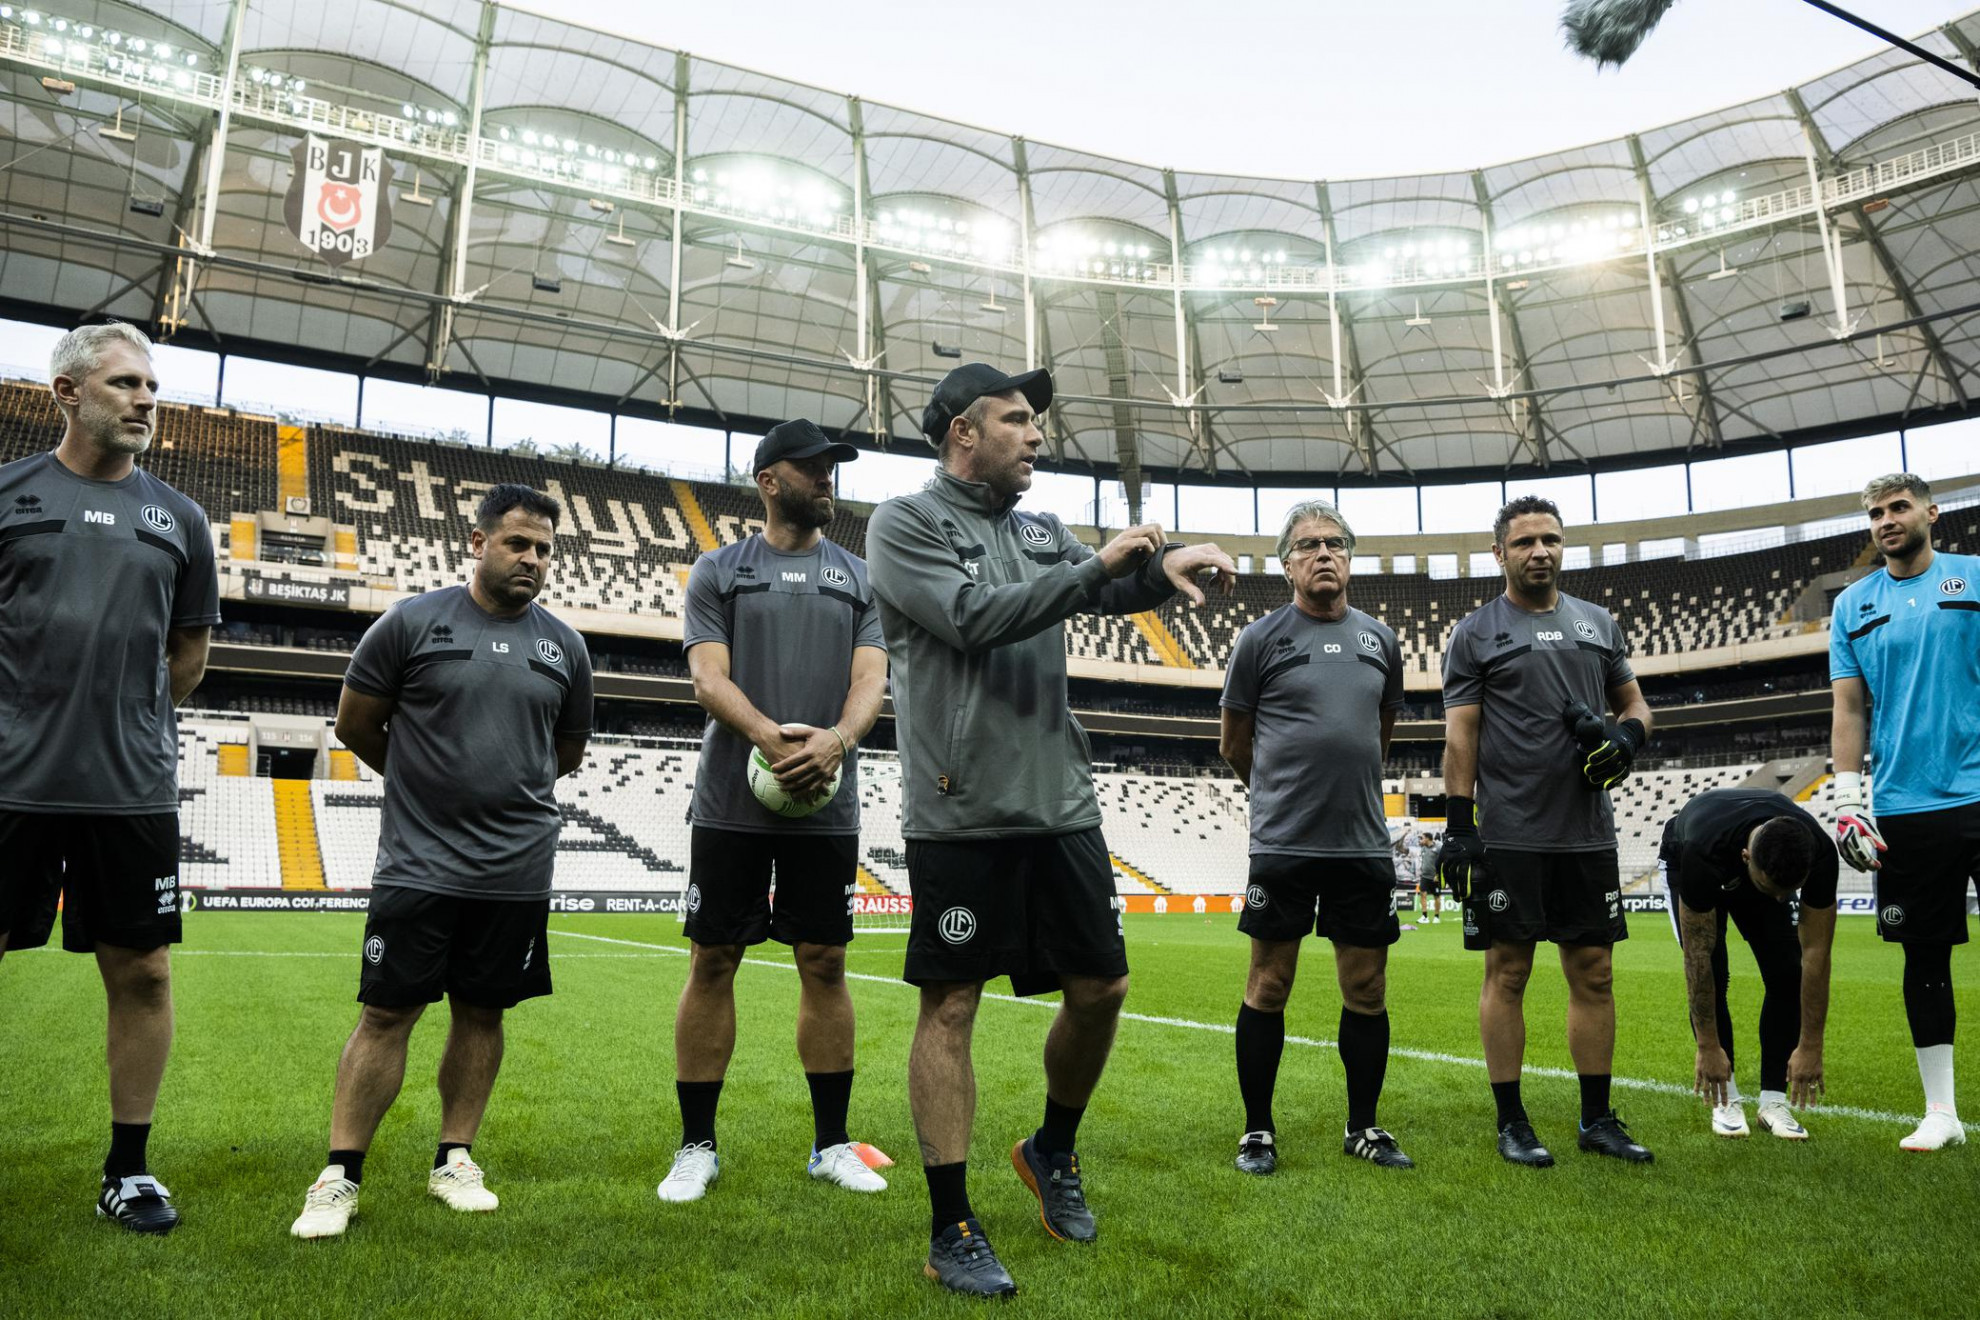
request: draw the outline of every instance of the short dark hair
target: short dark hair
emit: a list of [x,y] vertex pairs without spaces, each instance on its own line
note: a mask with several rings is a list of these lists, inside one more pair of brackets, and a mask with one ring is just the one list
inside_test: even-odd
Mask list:
[[492,533],[507,513],[519,507],[527,513],[545,518],[555,527],[560,522],[562,507],[557,499],[526,485],[518,483],[500,483],[490,488],[477,509],[476,526],[485,533]]
[[1511,523],[1520,516],[1534,514],[1544,514],[1553,517],[1564,529],[1565,525],[1558,506],[1555,502],[1537,495],[1522,495],[1511,500],[1502,507],[1496,517],[1493,528],[1494,545],[1503,546]]
[[1814,858],[1814,847],[1808,832],[1793,816],[1777,816],[1764,822],[1753,839],[1751,846],[1751,858],[1754,865],[1775,884],[1785,889],[1798,890],[1808,880]]

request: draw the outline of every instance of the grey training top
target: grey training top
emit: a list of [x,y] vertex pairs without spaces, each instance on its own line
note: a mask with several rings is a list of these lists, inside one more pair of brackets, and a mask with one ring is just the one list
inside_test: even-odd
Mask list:
[[537,604],[512,619],[483,612],[464,585],[427,593],[394,606],[364,634],[350,662],[344,683],[358,693],[393,700],[375,883],[466,897],[523,900],[549,897],[561,817],[555,798],[556,739],[584,739],[592,728],[592,666],[583,637]]
[[1290,603],[1243,628],[1228,659],[1222,707],[1254,713],[1255,727],[1250,783],[1250,854],[1283,854],[1318,857],[1383,857],[1391,853],[1381,794],[1381,713],[1403,705],[1403,679],[1399,645],[1389,627],[1352,606],[1338,622],[1321,622]]
[[878,505],[867,524],[869,567],[888,646],[903,779],[902,830],[906,839],[957,839],[1066,834],[1099,827],[1102,817],[1092,783],[1090,741],[1068,707],[1064,620],[1077,613],[1129,614],[1154,608],[1175,592],[1157,555],[1129,576],[1110,580],[1096,553],[1076,540],[1055,515],[1018,512],[1015,498],[1000,500],[986,484],[964,481],[940,468],[925,488]]
[[[709,641],[729,647],[731,680],[761,713],[780,724],[798,723],[824,729],[839,721],[850,686],[853,651],[860,646],[886,650],[863,560],[827,539],[802,554],[784,554],[759,534],[700,556],[692,569],[685,600],[684,649]],[[784,818],[762,807],[748,787],[746,769],[753,745],[711,716],[705,730],[691,809],[694,824],[724,829],[767,833],[856,834],[859,827],[858,756],[844,759],[841,785],[831,802],[808,818]]]
[[166,652],[169,630],[220,623],[214,547],[205,514],[196,503],[140,467],[115,483],[84,479],[62,465],[51,451],[0,466],[0,808],[29,813],[150,814],[178,811],[176,726]]
[[1502,593],[1456,625],[1444,650],[1443,699],[1446,707],[1482,705],[1474,796],[1480,808],[1480,834],[1486,845],[1518,850],[1599,851],[1616,846],[1609,794],[1589,788],[1578,771],[1585,754],[1575,742],[1564,715],[1570,700],[1578,700],[1599,716],[1609,710],[1609,692],[1633,680],[1624,633],[1605,609],[1562,592],[1554,610],[1537,614],[1517,607]]

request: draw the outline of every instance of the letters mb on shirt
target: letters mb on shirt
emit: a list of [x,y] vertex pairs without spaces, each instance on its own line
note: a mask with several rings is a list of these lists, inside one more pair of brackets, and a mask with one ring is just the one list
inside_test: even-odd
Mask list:
[[83,514],[83,522],[88,523],[95,523],[107,525],[114,525],[116,521],[115,514],[107,511],[85,510]]

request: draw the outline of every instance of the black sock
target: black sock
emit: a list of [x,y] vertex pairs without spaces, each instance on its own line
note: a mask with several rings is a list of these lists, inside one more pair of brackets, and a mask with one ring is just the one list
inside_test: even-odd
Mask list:
[[821,1073],[806,1073],[814,1112],[814,1149],[821,1150],[848,1142],[847,1117],[854,1073],[851,1069],[839,1072]]
[[433,1167],[438,1170],[449,1162],[450,1153],[457,1149],[471,1153],[471,1143],[455,1141],[442,1141],[438,1146]]
[[1950,973],[1950,944],[1905,944],[1902,987],[1907,1020],[1915,1049],[1953,1043],[1955,1038],[1956,1012]]
[[931,1236],[937,1236],[946,1227],[974,1217],[966,1189],[966,1161],[947,1164],[923,1166],[930,1198],[932,1226]]
[[1490,1083],[1497,1111],[1497,1125],[1502,1131],[1509,1123],[1526,1121],[1528,1116],[1520,1097],[1520,1081],[1516,1078],[1510,1081]]
[[326,1165],[342,1165],[344,1178],[353,1183],[361,1183],[364,1162],[366,1152],[359,1150],[333,1150],[329,1154]]
[[715,1119],[717,1106],[723,1082],[718,1080],[710,1082],[676,1082],[676,1088],[682,1120],[682,1147],[705,1143],[712,1149],[715,1145]]
[[1285,1035],[1284,1012],[1264,1012],[1241,1002],[1236,1021],[1236,1056],[1239,1087],[1246,1113],[1245,1126],[1247,1132],[1258,1131],[1275,1132],[1272,1103]]
[[151,1127],[150,1123],[136,1124],[113,1122],[110,1148],[104,1164],[104,1175],[119,1178],[147,1172],[146,1149]]
[[1086,1106],[1073,1107],[1057,1103],[1047,1094],[1043,1122],[1032,1138],[1034,1149],[1040,1154],[1050,1156],[1070,1154],[1076,1150],[1076,1133]]
[[1355,1133],[1376,1125],[1377,1102],[1383,1085],[1390,1042],[1390,1020],[1386,1011],[1372,1015],[1353,1012],[1343,1006],[1338,1031],[1338,1047],[1345,1073],[1348,1108],[1347,1130]]
[[1587,1128],[1610,1112],[1611,1074],[1578,1074],[1581,1098],[1581,1127]]

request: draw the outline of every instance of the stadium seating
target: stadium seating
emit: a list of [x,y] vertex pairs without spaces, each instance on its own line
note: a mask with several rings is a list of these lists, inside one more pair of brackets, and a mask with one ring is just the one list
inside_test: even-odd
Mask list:
[[271,779],[220,775],[218,760],[221,745],[247,743],[248,731],[246,724],[182,720],[179,727],[180,875],[182,885],[204,888],[281,888],[282,880]]

